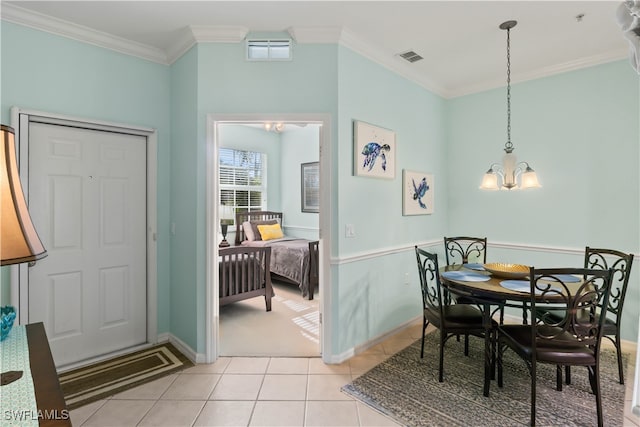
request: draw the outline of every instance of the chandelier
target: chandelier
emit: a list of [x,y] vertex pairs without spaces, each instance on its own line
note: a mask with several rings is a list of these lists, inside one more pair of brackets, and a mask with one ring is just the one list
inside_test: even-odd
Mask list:
[[507,31],[507,141],[504,149],[505,153],[501,164],[493,163],[484,175],[480,189],[485,190],[497,190],[501,188],[505,190],[520,189],[537,188],[541,187],[538,181],[537,175],[527,162],[517,162],[517,158],[513,153],[514,149],[511,139],[511,106],[510,69],[510,30],[518,23],[514,19],[501,24],[499,28]]

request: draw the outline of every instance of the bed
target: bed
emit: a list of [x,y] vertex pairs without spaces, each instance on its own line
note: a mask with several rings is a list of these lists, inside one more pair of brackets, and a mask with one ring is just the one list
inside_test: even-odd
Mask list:
[[260,296],[265,296],[266,311],[271,311],[271,300],[273,296],[273,291],[269,269],[264,267],[270,263],[271,248],[265,247],[237,246],[219,249],[219,302],[220,306],[243,300]]
[[258,229],[259,226],[274,226],[279,223],[277,228],[281,230],[283,218],[282,212],[264,211],[254,211],[250,212],[240,212],[236,214],[236,224],[235,245],[245,247],[271,247],[270,270],[272,278],[297,285],[302,293],[303,298],[313,299],[315,290],[318,285],[318,241],[288,237],[284,235],[266,240],[262,239]]

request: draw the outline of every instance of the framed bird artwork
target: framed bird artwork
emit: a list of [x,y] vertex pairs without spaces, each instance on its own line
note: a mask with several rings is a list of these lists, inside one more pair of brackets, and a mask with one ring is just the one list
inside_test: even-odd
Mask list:
[[396,147],[395,134],[393,131],[379,127],[360,121],[354,121],[354,175],[387,179],[395,179],[395,167]]
[[433,175],[414,171],[403,170],[403,215],[415,215],[432,214],[434,211],[434,180]]

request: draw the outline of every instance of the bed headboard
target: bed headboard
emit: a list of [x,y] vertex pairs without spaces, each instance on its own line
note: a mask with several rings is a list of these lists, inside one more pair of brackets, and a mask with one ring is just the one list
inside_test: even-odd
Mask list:
[[235,244],[238,245],[247,238],[246,237],[242,225],[245,221],[259,221],[276,219],[280,223],[281,227],[283,223],[282,221],[283,217],[282,212],[266,211],[252,211],[250,212],[240,212],[236,213],[236,225]]

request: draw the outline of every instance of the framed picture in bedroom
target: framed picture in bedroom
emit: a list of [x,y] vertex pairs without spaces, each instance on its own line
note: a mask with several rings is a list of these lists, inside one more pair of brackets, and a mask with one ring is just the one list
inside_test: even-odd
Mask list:
[[395,179],[396,147],[395,132],[360,121],[354,121],[354,176],[360,176],[387,179]]
[[319,213],[319,162],[301,163],[301,208],[302,212]]
[[403,176],[402,180],[403,186],[403,216],[431,214],[434,212],[434,180],[433,175],[421,172],[403,170]]

